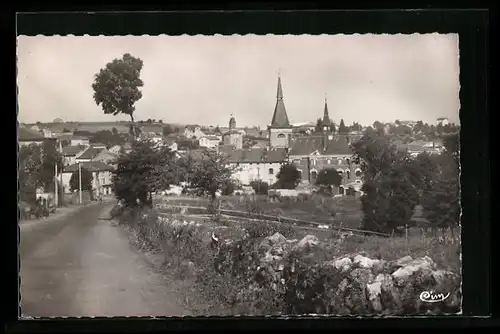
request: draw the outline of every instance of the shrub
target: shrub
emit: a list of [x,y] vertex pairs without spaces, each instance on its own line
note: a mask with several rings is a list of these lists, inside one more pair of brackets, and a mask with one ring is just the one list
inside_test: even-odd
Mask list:
[[267,195],[269,187],[269,185],[267,182],[259,181],[252,181],[251,180],[250,185],[254,190],[257,195]]

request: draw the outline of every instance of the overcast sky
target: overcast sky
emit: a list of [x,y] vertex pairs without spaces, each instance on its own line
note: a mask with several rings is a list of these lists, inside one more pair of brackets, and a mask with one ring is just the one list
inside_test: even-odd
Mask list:
[[291,122],[313,122],[323,114],[324,100],[327,94],[330,116],[338,123],[342,117],[348,125],[355,121],[364,125],[371,124],[375,121],[414,120],[435,123],[437,117],[447,117],[458,124],[459,96],[459,66],[458,35],[388,35],[254,36],[137,36],[109,37],[99,36],[33,37],[19,36],[18,43],[19,122],[48,122],[58,118],[68,121],[98,121],[127,120],[127,116],[104,115],[101,109],[93,102],[91,85],[95,74],[110,61],[127,53],[144,60],[141,76],[144,82],[143,97],[136,105],[136,119],[161,119],[165,122],[214,125],[226,125],[231,115],[235,116],[238,126],[254,125],[265,126],[270,123],[276,99],[277,74],[281,72],[285,105]]

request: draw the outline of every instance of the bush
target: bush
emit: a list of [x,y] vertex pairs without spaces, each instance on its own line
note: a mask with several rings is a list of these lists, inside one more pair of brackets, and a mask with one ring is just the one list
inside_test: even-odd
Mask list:
[[251,180],[250,185],[254,190],[256,195],[267,195],[269,187],[269,185],[267,182],[259,181],[252,181]]

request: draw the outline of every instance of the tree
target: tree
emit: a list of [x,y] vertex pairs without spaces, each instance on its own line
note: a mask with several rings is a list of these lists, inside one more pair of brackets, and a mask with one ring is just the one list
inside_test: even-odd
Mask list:
[[250,181],[250,186],[252,187],[256,194],[261,195],[266,195],[268,194],[269,184],[260,180]]
[[118,135],[118,131],[115,126],[114,128],[113,126],[112,130],[112,134],[116,136]]
[[316,181],[316,184],[326,188],[331,194],[332,187],[334,186],[338,187],[341,183],[342,182],[342,178],[336,170],[332,168],[325,168],[327,169],[322,169],[318,174]]
[[204,150],[201,159],[196,160],[194,164],[191,167],[191,174],[189,182],[191,187],[196,189],[199,194],[208,194],[213,202],[216,200],[216,194],[224,188],[231,181],[231,177],[233,173],[233,168],[228,167],[225,160],[225,156],[215,151],[208,150]]
[[40,158],[41,154],[40,149],[37,145],[31,145],[29,146],[22,146],[19,151],[18,156],[19,165],[18,170],[18,175],[19,193],[21,200],[30,203],[34,203],[36,199],[36,189],[43,186],[40,174]]
[[175,133],[175,130],[172,125],[168,124],[164,126],[162,130],[163,134],[163,136],[168,136],[170,134]]
[[90,138],[90,142],[93,143],[100,143],[106,145],[107,148],[117,145],[123,145],[125,142],[125,138],[124,138],[117,133],[115,135],[112,131],[106,130],[100,130],[93,134]]
[[[92,172],[91,172],[86,169],[82,167],[81,170],[81,187],[82,191],[92,191],[92,185],[93,177]],[[80,188],[80,182],[79,171],[76,171],[72,173],[69,183],[71,192],[72,191],[78,191]]]
[[215,133],[221,133],[219,126],[217,125],[214,130]]
[[277,176],[278,180],[274,186],[275,188],[282,189],[295,189],[301,180],[301,175],[299,171],[296,166],[292,163],[287,163],[281,164],[280,170]]
[[344,121],[342,118],[339,125],[338,132],[340,134],[347,134],[349,131],[347,127],[345,126]]
[[353,159],[361,168],[364,178],[362,190],[364,194],[361,199],[364,214],[362,223],[364,229],[382,232],[389,232],[400,226],[406,225],[411,217],[413,208],[418,203],[419,193],[419,183],[421,179],[420,169],[416,168],[415,163],[407,153],[399,151],[396,146],[390,143],[390,138],[380,133],[366,134],[358,141],[353,144],[354,153]]
[[143,66],[143,61],[127,53],[120,59],[115,59],[109,63],[95,75],[92,87],[94,91],[93,97],[96,104],[101,106],[105,114],[114,114],[112,115],[125,114],[130,116],[134,138],[137,138],[134,120],[135,103],[142,98],[142,93],[138,88],[143,87],[144,83],[140,78],[140,73]]
[[159,125],[160,124],[163,124],[163,120],[159,119],[161,120],[158,120]]
[[374,131],[375,130],[383,130],[384,128],[384,124],[379,121],[375,121],[373,124]]
[[321,118],[318,118],[315,126],[315,132],[317,132],[318,133],[323,131],[323,122]]
[[65,128],[63,129],[63,133],[70,133],[71,131],[69,129]]
[[173,152],[165,147],[156,150],[154,143],[146,140],[147,141],[138,141],[133,143],[131,153],[122,155],[117,159],[117,167],[113,175],[113,185],[115,194],[118,199],[124,201],[127,206],[136,206],[138,199],[141,206],[150,203],[151,195],[152,192],[165,189],[174,182]]

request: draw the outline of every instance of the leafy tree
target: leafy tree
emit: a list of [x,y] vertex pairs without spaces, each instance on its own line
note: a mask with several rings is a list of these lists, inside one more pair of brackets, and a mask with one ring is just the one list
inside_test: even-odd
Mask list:
[[172,125],[168,124],[164,126],[162,130],[163,134],[163,136],[168,136],[168,135],[176,132],[175,128]]
[[29,146],[22,146],[19,151],[18,156],[19,165],[18,172],[18,180],[20,199],[29,203],[34,203],[36,198],[36,189],[43,186],[40,173],[40,158],[41,154],[40,149],[37,145],[31,145]]
[[340,134],[347,134],[349,131],[349,129],[345,126],[344,121],[342,118],[339,125],[338,132]]
[[321,186],[329,190],[330,194],[333,186],[334,186],[338,187],[341,183],[342,182],[342,178],[336,170],[332,168],[325,168],[327,169],[322,169],[318,174],[316,181],[316,184]]
[[219,126],[217,125],[214,130],[215,133],[221,133]]
[[269,184],[260,180],[250,181],[250,186],[254,189],[255,193],[259,195],[267,195],[269,187]]
[[379,121],[375,121],[373,124],[373,128],[376,130],[383,130],[384,128],[384,124]]
[[336,133],[336,128],[335,124],[331,124],[330,129],[330,130],[332,133]]
[[[82,191],[92,191],[92,185],[93,177],[92,172],[91,172],[86,169],[82,167],[81,170],[81,185]],[[69,183],[71,192],[72,191],[78,191],[80,188],[80,184],[79,171],[76,171],[72,173]]]
[[42,184],[46,192],[54,192],[55,180],[55,165],[58,164],[58,170],[61,171],[63,167],[62,157],[57,149],[56,142],[52,140],[46,140],[42,143],[40,154],[42,163],[40,169],[40,173]]
[[282,189],[295,189],[300,182],[301,181],[301,177],[300,173],[296,167],[293,163],[288,163],[288,162],[281,165],[280,170],[277,176],[278,180],[274,186],[275,188]]
[[161,118],[160,120],[159,118],[158,123],[163,124],[163,120]]
[[414,166],[414,162],[406,152],[399,151],[396,146],[390,143],[390,138],[379,133],[366,134],[358,141],[353,144],[354,152],[353,161],[360,165],[364,178],[362,190],[364,194],[361,198],[363,213],[363,229],[384,232],[388,232],[400,226],[406,225],[411,217],[413,208],[418,202],[419,192],[414,180],[419,180],[420,176]]
[[154,143],[147,141],[137,141],[132,144],[132,149],[130,153],[122,155],[116,161],[117,166],[113,176],[113,181],[114,191],[117,199],[124,201],[127,206],[136,206],[138,199],[141,205],[150,203],[151,195],[152,192],[165,189],[174,182],[173,153],[167,148],[155,149]]
[[125,139],[116,132],[116,134],[115,135],[112,131],[106,130],[100,130],[92,135],[90,138],[90,142],[93,143],[100,143],[104,144],[108,148],[117,145],[122,145],[125,143]]
[[112,130],[112,134],[116,136],[117,134],[118,136],[118,131],[115,126],[114,128],[113,126]]
[[192,139],[184,138],[177,141],[178,149],[181,150],[194,150],[199,148],[199,141],[195,139]]
[[315,126],[315,132],[317,132],[318,133],[323,131],[323,122],[321,118],[318,118]]
[[225,160],[225,156],[215,151],[208,150],[204,150],[201,159],[195,161],[195,162],[191,167],[191,174],[189,182],[191,186],[197,190],[198,194],[208,194],[213,202],[216,200],[216,194],[224,188],[231,181],[231,177],[233,173],[233,168],[228,167]]
[[94,82],[92,86],[94,93],[93,97],[96,104],[101,106],[105,114],[111,114],[116,115],[121,113],[127,115],[131,118],[132,132],[137,139],[134,120],[135,103],[142,98],[142,93],[138,88],[143,87],[144,83],[140,78],[140,73],[143,66],[143,61],[127,53],[120,59],[115,59],[109,63],[95,75]]

